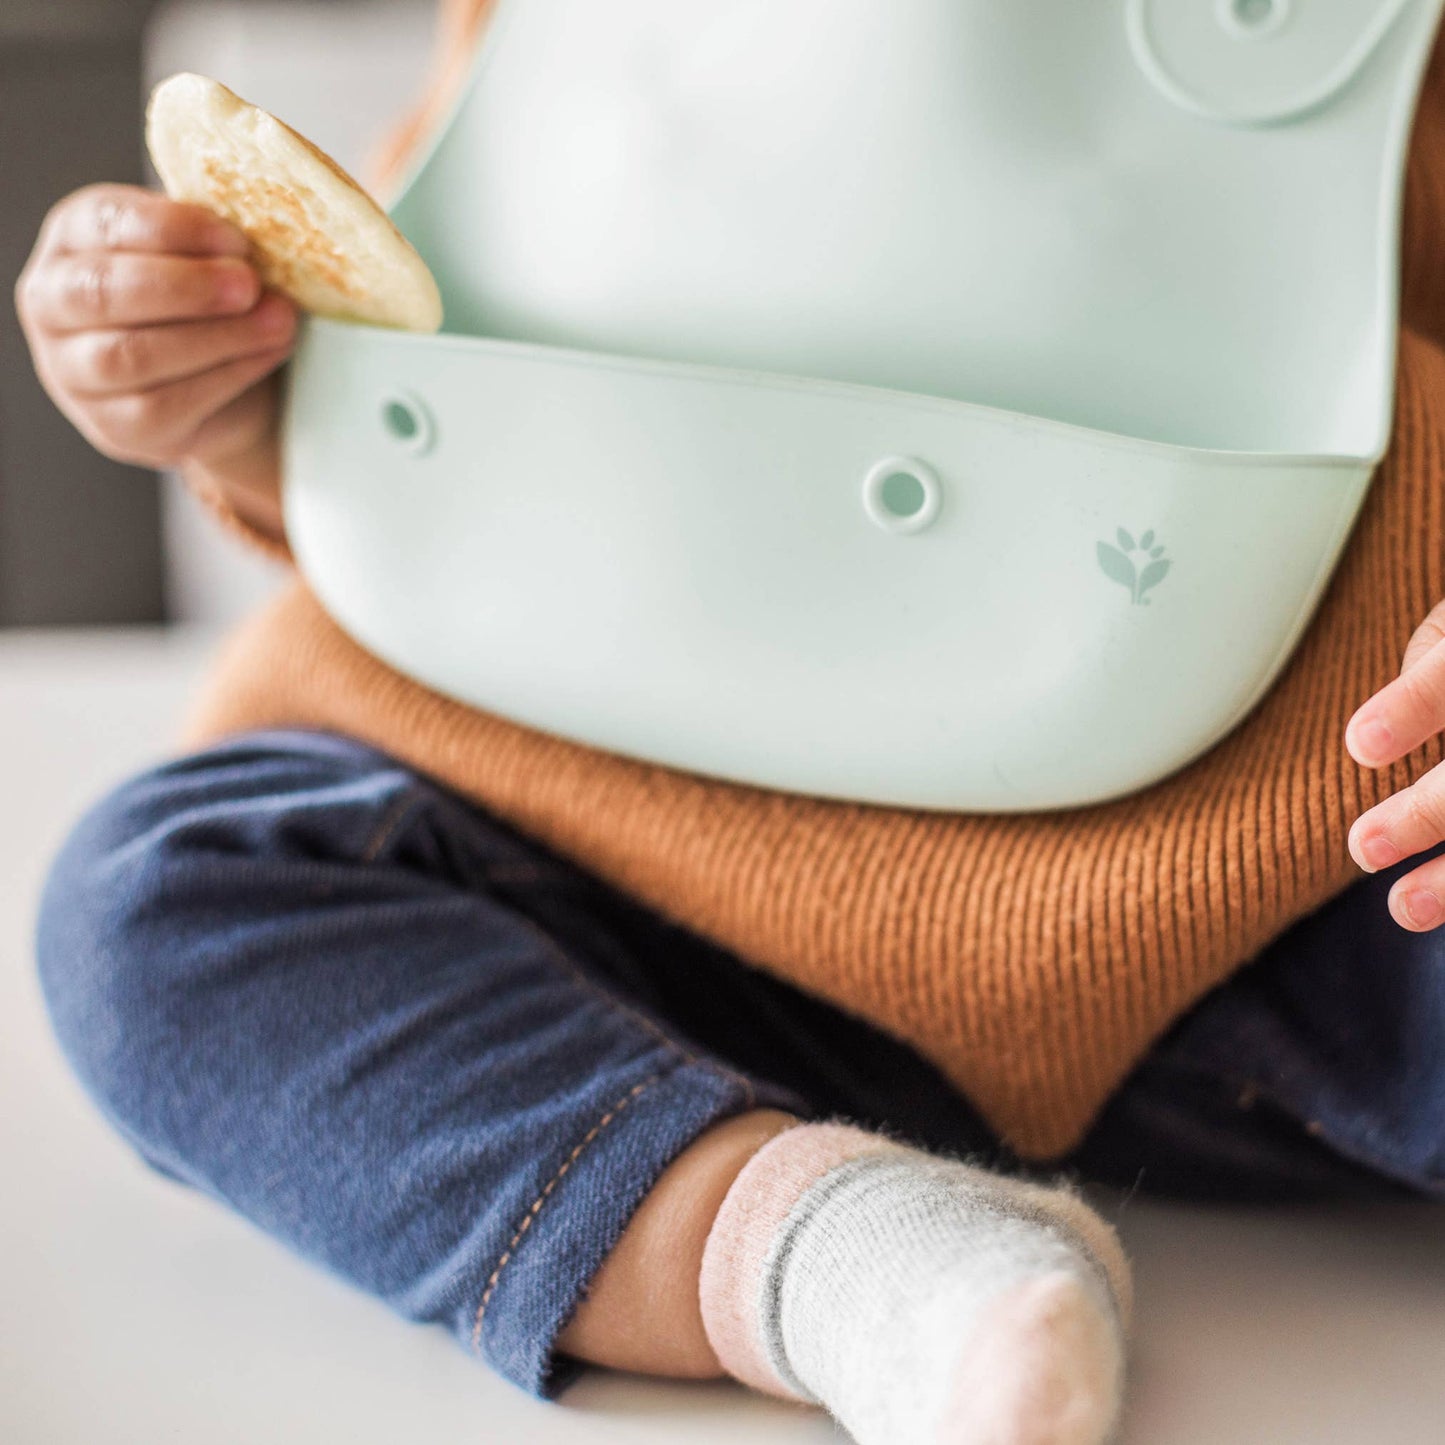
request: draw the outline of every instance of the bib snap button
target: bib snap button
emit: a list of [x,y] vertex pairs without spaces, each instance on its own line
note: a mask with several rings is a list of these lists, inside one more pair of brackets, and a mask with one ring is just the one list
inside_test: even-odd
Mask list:
[[421,398],[410,392],[401,391],[383,396],[380,406],[381,422],[388,436],[394,443],[414,456],[422,456],[431,450],[436,441],[436,427],[431,412]]
[[1220,23],[1226,31],[1237,38],[1251,40],[1263,38],[1278,31],[1288,18],[1290,6],[1289,0],[1217,0],[1217,11]]
[[898,534],[912,534],[927,528],[936,520],[942,505],[942,486],[931,466],[915,458],[891,456],[878,461],[868,472],[863,484],[863,504],[868,517],[882,529]]

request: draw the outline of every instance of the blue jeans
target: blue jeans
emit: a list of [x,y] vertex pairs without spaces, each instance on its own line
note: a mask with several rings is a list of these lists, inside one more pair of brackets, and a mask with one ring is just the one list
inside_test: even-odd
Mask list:
[[[640,905],[422,775],[363,745],[323,733],[274,731],[241,737],[130,780],[81,819],[53,865],[38,918],[38,960],[55,1028],[70,1061],[97,1103],[151,1166],[223,1201],[290,1246],[416,1319],[440,1322],[503,1375],[536,1394],[556,1391],[570,1374],[554,1340],[638,1204],[671,1160],[717,1121],[761,1105],[885,1126],[897,1136],[1016,1168],[961,1096],[913,1052],[857,1021],[743,965],[736,957]],[[1130,1079],[1068,1165],[1087,1178],[1196,1197],[1253,1198],[1445,1192],[1445,961],[1437,935],[1406,935],[1386,917],[1384,875],[1361,883],[1293,930],[1180,1024]]]

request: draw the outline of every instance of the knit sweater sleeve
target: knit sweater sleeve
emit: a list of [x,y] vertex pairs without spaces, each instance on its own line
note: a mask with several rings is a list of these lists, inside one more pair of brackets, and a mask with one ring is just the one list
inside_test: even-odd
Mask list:
[[194,468],[181,468],[180,475],[187,488],[205,507],[224,530],[255,550],[277,562],[290,565],[294,559],[285,537],[275,535],[243,516],[223,490],[213,479]]

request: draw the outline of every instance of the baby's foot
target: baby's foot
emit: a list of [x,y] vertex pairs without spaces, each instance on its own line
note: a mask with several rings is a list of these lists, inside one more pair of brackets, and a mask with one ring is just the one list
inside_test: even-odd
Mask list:
[[1006,1291],[984,1308],[952,1371],[952,1388],[937,1435],[940,1445],[1094,1445],[1108,1438],[1116,1416],[1122,1362],[1118,1322],[1111,1312],[1103,1311],[1075,1275],[1063,1269]]
[[843,1125],[796,1127],[771,1142],[745,1167],[726,1199],[708,1241],[703,1268],[703,1312],[710,1339],[726,1369],[757,1388],[823,1405],[864,1445],[934,1442],[938,1445],[1100,1445],[1112,1432],[1121,1402],[1128,1267],[1112,1229],[1070,1192],[1026,1184],[899,1146]]

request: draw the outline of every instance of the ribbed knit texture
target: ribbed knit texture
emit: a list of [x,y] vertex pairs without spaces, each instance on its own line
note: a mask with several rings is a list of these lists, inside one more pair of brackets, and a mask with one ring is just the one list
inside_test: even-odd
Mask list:
[[1359,877],[1345,846],[1356,816],[1442,760],[1438,739],[1379,775],[1360,769],[1343,749],[1344,724],[1361,702],[1396,675],[1407,639],[1445,591],[1445,69],[1438,46],[1415,129],[1407,187],[1402,318],[1394,438],[1327,595],[1290,665],[1255,712],[1230,736],[1185,770],[1137,795],[1096,807],[1023,816],[946,815],[827,801],[708,780],[573,744],[446,700],[399,675],[346,638],[300,582],[235,635],[195,712],[186,739],[193,746],[241,729],[278,725],[323,726],[370,741],[471,797],[628,893],[796,985],[866,1018],[915,1046],[953,1079],[1006,1141],[1028,1157],[1053,1157],[1073,1145],[1125,1074],[1174,1020],[1289,925]]

